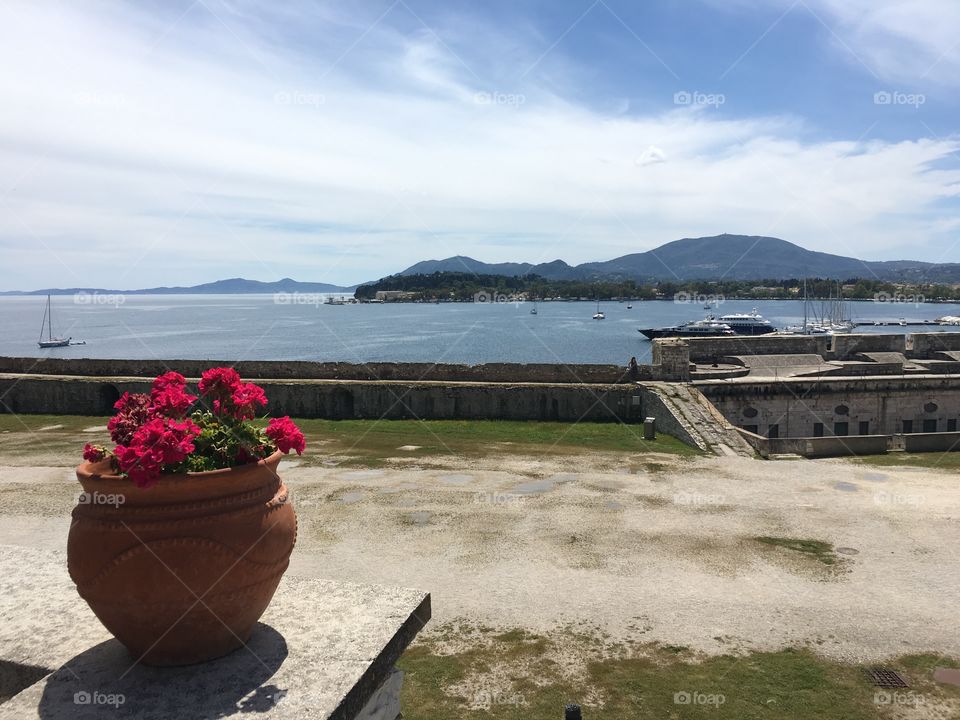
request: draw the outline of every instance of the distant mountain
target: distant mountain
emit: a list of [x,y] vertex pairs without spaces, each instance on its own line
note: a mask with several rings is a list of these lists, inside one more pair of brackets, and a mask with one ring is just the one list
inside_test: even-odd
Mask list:
[[[558,274],[568,273],[574,271],[571,267],[561,260],[535,265],[528,263],[486,263],[464,256],[456,256],[442,260],[431,260],[419,262],[398,274],[405,275],[431,274],[437,272],[466,272],[478,274],[515,276],[527,274],[534,272],[544,277],[548,277],[543,270]],[[554,275],[550,275],[551,279],[557,279]]]
[[[449,272],[466,272],[481,275],[513,276],[535,274],[549,280],[633,280],[643,284],[662,281],[796,279],[805,277],[843,280],[857,278],[898,282],[960,284],[960,263],[932,263],[906,260],[890,261],[863,261],[855,258],[808,250],[791,242],[772,237],[723,234],[716,236],[675,240],[649,251],[629,254],[606,261],[584,263],[573,267],[560,259],[538,264],[512,262],[488,263],[464,256],[418,262],[397,274],[403,276]],[[1,295],[27,295],[91,293],[130,294],[243,294],[284,292],[319,293],[351,293],[360,285],[340,286],[326,283],[300,282],[287,278],[273,282],[232,278],[188,287],[158,287],[133,290],[112,290],[100,288],[55,288],[26,291],[5,291]]]
[[192,286],[159,287],[133,290],[118,290],[86,287],[82,288],[54,288],[26,291],[0,291],[0,295],[71,295],[84,292],[89,293],[114,294],[266,294],[282,292],[293,293],[342,293],[353,292],[357,286],[344,287],[326,283],[300,282],[287,278],[272,282],[264,282],[239,278],[233,278]]
[[916,261],[864,261],[854,258],[813,251],[779,238],[723,234],[716,236],[676,240],[649,251],[625,255],[611,260],[571,266],[561,260],[540,264],[518,263],[485,263],[463,256],[417,263],[399,274],[405,275],[449,271],[472,272],[479,274],[511,275],[536,274],[551,280],[617,280],[628,279],[644,282],[656,281],[782,279],[814,277],[842,280],[856,278],[911,282],[948,283],[960,282],[960,263],[939,264]]

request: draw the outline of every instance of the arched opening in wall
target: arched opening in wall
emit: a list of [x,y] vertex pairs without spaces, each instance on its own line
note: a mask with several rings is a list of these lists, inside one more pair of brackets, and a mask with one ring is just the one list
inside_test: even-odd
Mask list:
[[848,415],[849,411],[849,406],[842,404],[835,407],[834,412],[837,415],[844,416]]
[[335,419],[352,419],[354,416],[354,397],[351,391],[343,389],[338,389],[333,392],[332,397],[332,417]]
[[922,407],[926,413],[931,413],[936,412],[939,408],[938,404],[934,402],[928,402]]
[[99,385],[98,393],[97,410],[99,414],[112,414],[115,404],[120,398],[120,393],[116,386],[106,383]]
[[758,417],[759,412],[756,408],[752,407],[747,407],[742,410],[742,416],[750,419]]

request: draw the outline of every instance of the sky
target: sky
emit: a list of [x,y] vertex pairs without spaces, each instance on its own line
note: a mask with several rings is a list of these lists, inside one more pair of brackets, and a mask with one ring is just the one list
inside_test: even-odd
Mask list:
[[420,260],[466,255],[488,262],[598,261],[650,249],[674,239],[726,233],[776,236],[815,250],[876,260],[960,261],[960,1],[946,0],[401,0],[253,2],[246,0],[141,0],[137,2],[6,0],[0,7],[0,262],[0,289],[85,286],[123,289],[202,283],[232,276],[355,284],[396,272]]

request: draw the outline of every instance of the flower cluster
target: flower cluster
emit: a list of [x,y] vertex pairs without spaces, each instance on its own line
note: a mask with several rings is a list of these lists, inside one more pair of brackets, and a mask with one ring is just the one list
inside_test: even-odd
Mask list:
[[169,418],[155,417],[139,428],[134,434],[128,447],[118,446],[115,453],[119,467],[138,486],[147,487],[155,483],[167,466],[175,466],[183,462],[195,448],[193,440],[200,432],[200,428],[190,420],[179,421]]
[[108,453],[104,447],[87,443],[83,449],[83,458],[87,461],[92,463],[101,461],[107,457]]
[[149,396],[144,394],[132,394],[126,391],[115,404],[114,408],[119,411],[108,423],[108,430],[114,443],[118,445],[126,445],[139,427],[149,420],[152,415],[150,408],[151,402]]
[[263,407],[268,403],[263,389],[252,383],[244,383],[237,372],[231,368],[213,368],[203,373],[198,389],[203,397],[211,401],[214,414],[220,416],[229,416],[242,421],[255,418],[257,406]]
[[273,441],[278,450],[288,454],[291,450],[296,450],[297,454],[301,455],[305,448],[305,439],[301,430],[292,422],[288,416],[272,419],[265,431],[266,436]]
[[155,414],[176,418],[183,417],[197,399],[197,396],[186,393],[186,380],[181,374],[171,371],[156,378],[152,386],[150,397],[151,404],[150,409]]
[[82,455],[89,463],[110,459],[117,470],[125,474],[138,486],[147,487],[155,483],[162,474],[211,470],[256,462],[278,450],[285,453],[295,450],[300,455],[305,449],[304,433],[287,417],[272,419],[265,429],[253,423],[259,409],[266,407],[267,399],[262,387],[243,381],[233,368],[213,368],[203,373],[198,385],[199,397],[188,392],[186,379],[178,372],[166,372],[155,379],[148,394],[124,393],[114,406],[118,413],[108,422],[108,429],[116,446],[112,453],[101,446],[86,444]]

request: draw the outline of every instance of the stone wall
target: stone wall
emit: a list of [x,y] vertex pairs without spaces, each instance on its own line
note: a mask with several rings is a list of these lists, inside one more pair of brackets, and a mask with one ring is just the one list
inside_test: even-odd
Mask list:
[[690,360],[694,362],[710,362],[728,356],[753,355],[786,354],[807,355],[811,354],[824,355],[829,345],[827,336],[781,336],[763,335],[761,336],[739,336],[704,338],[691,338],[686,340],[690,350]]
[[960,451],[960,432],[940,432],[938,433],[916,433],[903,436],[904,449],[908,452],[941,452]]
[[203,371],[211,367],[232,366],[246,379],[325,379],[373,381],[390,380],[472,382],[499,382],[609,384],[631,382],[626,366],[575,364],[535,364],[491,363],[476,365],[413,363],[353,363],[295,361],[155,360],[32,358],[0,357],[0,373],[23,373],[32,374],[106,377],[154,377],[171,369],[191,378],[198,378]]
[[782,438],[767,438],[741,429],[740,434],[762,457],[767,458],[773,455],[781,455],[792,454],[810,458],[853,456],[883,454],[887,452],[890,440],[889,436],[881,435],[834,437]]
[[898,334],[852,334],[846,335],[840,334],[832,337],[831,350],[826,354],[826,358],[839,360],[852,359],[857,353],[866,352],[889,352],[906,353],[907,336]]
[[[267,410],[271,415],[288,415],[305,418],[356,419],[481,419],[613,422],[637,422],[643,417],[639,387],[628,384],[589,385],[410,382],[395,381],[269,380],[260,382],[270,400]],[[95,415],[113,414],[112,405],[123,391],[144,392],[149,389],[149,380],[125,377],[7,376],[0,376],[0,412]]]
[[960,350],[960,333],[940,333],[887,334],[857,334],[826,336],[805,336],[773,335],[702,338],[690,338],[685,340],[689,347],[690,361],[704,363],[727,357],[750,355],[819,355],[828,360],[848,360],[863,352],[897,352],[921,359],[933,357],[934,352],[946,350]]
[[956,377],[898,377],[856,380],[839,378],[797,379],[774,381],[725,383],[721,381],[697,381],[696,386],[733,425],[742,428],[755,428],[759,435],[768,435],[774,424],[781,438],[811,437],[816,435],[815,423],[822,423],[824,436],[834,435],[835,423],[846,423],[846,434],[891,435],[905,431],[922,432],[929,427],[940,433],[954,428],[953,423],[960,425],[960,378]]
[[911,356],[919,358],[934,358],[936,352],[945,351],[960,351],[960,333],[950,332],[935,332],[931,333],[916,333],[911,335],[912,345]]

